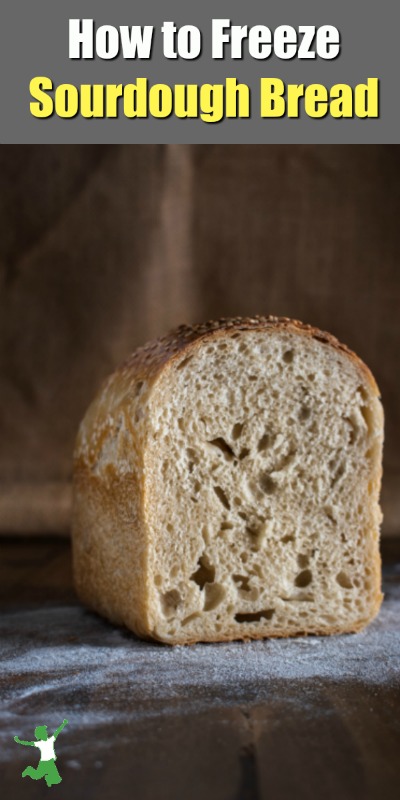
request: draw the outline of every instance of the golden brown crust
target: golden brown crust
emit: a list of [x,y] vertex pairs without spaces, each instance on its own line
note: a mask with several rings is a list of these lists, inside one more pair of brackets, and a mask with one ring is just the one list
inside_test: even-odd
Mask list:
[[[74,473],[75,496],[73,534],[75,580],[78,594],[84,602],[114,622],[124,624],[141,637],[159,640],[149,619],[147,560],[148,535],[142,477],[144,452],[146,447],[146,426],[139,413],[146,399],[140,393],[143,385],[148,397],[154,383],[163,372],[199,348],[205,340],[227,335],[234,336],[243,331],[284,331],[312,338],[347,356],[358,369],[361,377],[369,386],[375,396],[379,396],[379,391],[371,372],[358,356],[329,333],[289,318],[256,316],[249,318],[225,318],[194,326],[182,325],[164,336],[139,348],[106,381],[86,414],[79,432],[75,454]],[[325,635],[359,631],[378,614],[382,598],[378,582],[369,618],[353,624],[347,629],[333,626],[324,630],[308,629],[294,635]],[[254,630],[241,637],[235,633],[208,637],[207,641],[247,640],[265,638],[265,633]],[[117,438],[117,457],[105,467],[101,466],[103,449],[111,437]],[[188,636],[166,642],[170,644],[191,644],[199,640]],[[287,631],[276,630],[267,634],[272,637],[288,637]],[[380,474],[373,477],[375,492],[379,492]],[[374,570],[380,571],[380,554],[375,557]],[[123,429],[125,439],[118,432],[118,425]],[[118,532],[116,526],[115,513],[118,518]]]
[[139,348],[123,363],[118,372],[134,371],[137,380],[146,380],[155,376],[167,362],[179,356],[192,345],[206,338],[216,338],[222,334],[234,334],[241,331],[260,331],[270,329],[276,329],[304,335],[331,346],[336,350],[346,354],[357,366],[362,372],[374,390],[375,394],[379,396],[379,391],[372,373],[362,360],[346,345],[342,343],[332,334],[296,320],[285,317],[269,316],[256,316],[252,317],[230,317],[195,325],[181,325],[164,336],[150,342]]

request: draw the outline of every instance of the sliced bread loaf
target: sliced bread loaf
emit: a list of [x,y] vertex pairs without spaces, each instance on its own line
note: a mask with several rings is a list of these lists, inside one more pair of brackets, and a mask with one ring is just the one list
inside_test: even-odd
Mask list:
[[83,601],[116,623],[122,623],[138,634],[173,644],[315,633],[328,634],[361,630],[376,614],[381,603],[379,546],[381,459],[384,417],[374,377],[360,359],[330,335],[287,318],[226,319],[193,328],[184,325],[167,336],[140,349],[110,377],[87,412],[78,435],[74,468],[73,552],[76,587]]

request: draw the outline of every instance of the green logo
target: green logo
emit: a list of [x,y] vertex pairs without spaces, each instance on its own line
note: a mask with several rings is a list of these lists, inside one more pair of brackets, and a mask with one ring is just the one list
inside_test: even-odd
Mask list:
[[61,783],[62,779],[59,773],[55,762],[57,758],[54,748],[54,743],[58,736],[69,721],[64,719],[63,723],[54,731],[53,735],[49,737],[47,731],[47,726],[39,726],[35,728],[36,741],[28,741],[22,740],[17,736],[14,737],[14,741],[21,745],[37,747],[40,751],[40,760],[37,769],[28,765],[22,773],[22,777],[29,777],[36,781],[44,777],[47,785],[50,786]]

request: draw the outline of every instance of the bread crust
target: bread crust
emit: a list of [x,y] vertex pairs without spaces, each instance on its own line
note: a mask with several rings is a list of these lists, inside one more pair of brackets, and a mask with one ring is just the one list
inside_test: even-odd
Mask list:
[[142,347],[136,349],[117,371],[134,370],[138,379],[145,380],[154,377],[163,367],[169,361],[180,357],[184,351],[188,351],[206,338],[214,339],[227,333],[233,335],[237,332],[250,330],[259,331],[275,329],[304,335],[331,346],[337,351],[345,353],[360,370],[376,395],[380,396],[376,382],[371,372],[365,363],[346,345],[342,343],[332,334],[297,320],[285,317],[280,317],[270,316],[238,317],[229,317],[194,325],[183,324],[156,340],[149,342]]
[[[373,395],[379,398],[379,391],[371,371],[358,356],[331,334],[291,318],[271,316],[225,318],[193,326],[181,325],[166,335],[139,348],[106,380],[84,418],[79,431],[74,455],[73,560],[75,583],[78,595],[83,602],[115,623],[125,625],[141,637],[161,641],[154,630],[149,605],[150,592],[147,557],[149,540],[144,472],[144,459],[148,429],[145,414],[141,413],[160,377],[202,346],[205,340],[212,340],[246,331],[283,331],[312,338],[343,354],[354,364]],[[383,597],[380,586],[381,561],[378,549],[372,567],[376,579],[374,596],[370,616],[346,628],[333,626],[322,629],[308,628],[294,635],[327,635],[359,631],[375,617],[379,610]],[[265,638],[265,633],[249,630],[244,636],[215,634],[204,641],[247,640]],[[380,460],[376,465],[372,480],[374,498],[378,501],[382,472]],[[117,436],[118,442],[112,461],[103,460],[103,453],[109,441]],[[200,639],[177,635],[167,644],[192,644]],[[267,634],[272,637],[292,636],[285,630],[276,629]],[[118,432],[118,425],[123,427],[124,441]]]

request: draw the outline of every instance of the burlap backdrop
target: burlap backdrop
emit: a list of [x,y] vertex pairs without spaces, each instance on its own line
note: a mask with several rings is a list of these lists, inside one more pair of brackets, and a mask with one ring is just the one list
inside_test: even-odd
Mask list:
[[177,324],[226,315],[270,313],[295,317],[329,330],[357,351],[373,369],[381,388],[387,417],[384,490],[385,532],[396,532],[400,511],[398,496],[400,469],[400,149],[396,146],[72,146],[3,146],[0,150],[1,335],[0,340],[0,531],[5,532],[68,532],[70,503],[71,453],[78,423],[102,378],[137,345]]

